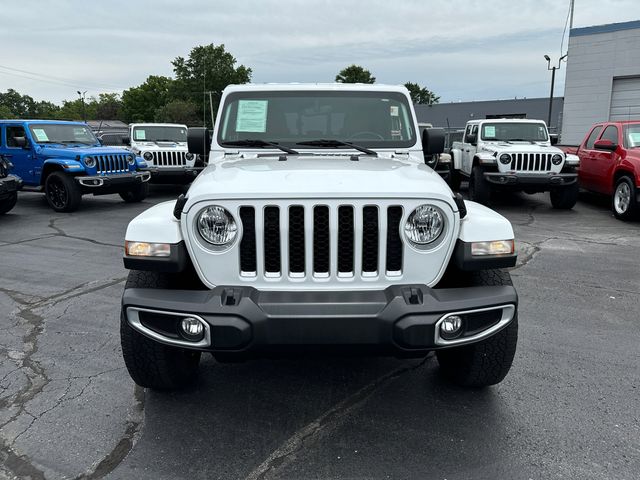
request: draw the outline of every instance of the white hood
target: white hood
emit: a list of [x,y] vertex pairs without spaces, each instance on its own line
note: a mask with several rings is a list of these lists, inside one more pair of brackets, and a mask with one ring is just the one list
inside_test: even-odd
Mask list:
[[371,157],[362,155],[357,161],[351,159],[350,154],[332,155],[287,155],[285,160],[279,160],[279,154],[269,156],[245,158],[233,156],[209,165],[196,179],[189,190],[187,208],[192,204],[201,200],[251,198],[436,198],[448,202],[456,210],[451,191],[439,175],[425,165],[409,159],[407,155]]
[[499,143],[483,144],[479,151],[491,153],[497,152],[504,153],[547,153],[556,154],[554,153],[562,154],[563,152],[559,149],[555,147],[542,144],[520,143],[504,143]]

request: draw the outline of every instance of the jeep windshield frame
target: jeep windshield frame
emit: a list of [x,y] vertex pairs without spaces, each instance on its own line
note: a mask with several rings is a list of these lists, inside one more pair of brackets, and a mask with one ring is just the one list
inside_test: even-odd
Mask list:
[[[263,140],[291,148],[328,149],[338,149],[340,145],[352,144],[371,149],[406,149],[416,145],[415,118],[406,96],[399,92],[386,91],[330,90],[311,90],[236,91],[226,96],[222,106],[216,141],[223,148],[237,148],[237,142],[245,140]],[[333,142],[322,142],[330,138]]]
[[184,143],[187,142],[187,128],[182,126],[156,125],[141,125],[133,127],[131,142],[149,143],[162,142]]
[[38,144],[56,144],[68,146],[75,144],[93,146],[99,146],[100,144],[93,132],[88,126],[80,124],[64,123],[32,123],[28,125],[33,141]]
[[480,138],[484,141],[498,141],[511,142],[515,141],[532,142],[545,142],[549,140],[548,134],[546,126],[543,122],[486,122],[481,125],[480,131],[481,135]]

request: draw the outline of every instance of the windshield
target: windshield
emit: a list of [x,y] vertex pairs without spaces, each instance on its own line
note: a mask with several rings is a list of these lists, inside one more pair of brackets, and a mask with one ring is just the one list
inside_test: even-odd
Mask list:
[[528,141],[533,142],[548,141],[547,129],[544,123],[531,123],[517,122],[509,123],[498,122],[494,123],[483,123],[481,130],[481,139],[487,141]]
[[98,145],[99,143],[91,129],[84,125],[72,124],[30,124],[29,128],[33,138],[38,143],[79,144],[88,145]]
[[[344,142],[375,148],[397,148],[413,146],[416,142],[411,111],[405,96],[399,93],[383,92],[332,91],[328,92],[309,91],[238,92],[228,95],[222,110],[221,123],[218,133],[218,143],[223,146],[233,146],[235,142],[263,140],[291,147],[324,148],[344,147]],[[331,142],[313,142],[318,140],[331,140]]]
[[640,124],[628,124],[625,126],[625,130],[624,139],[626,148],[640,148]]
[[156,142],[160,141],[173,142],[187,142],[187,128],[179,126],[142,126],[133,128],[133,141],[138,142]]

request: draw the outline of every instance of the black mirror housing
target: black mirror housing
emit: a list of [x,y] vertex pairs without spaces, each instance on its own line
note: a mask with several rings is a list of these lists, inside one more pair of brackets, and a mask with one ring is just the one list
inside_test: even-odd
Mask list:
[[422,133],[422,147],[425,157],[439,154],[444,152],[445,138],[444,129],[440,128],[425,128]]
[[28,139],[24,136],[20,137],[14,137],[13,141],[14,139],[15,146],[21,148],[26,149],[30,148],[30,145]]
[[468,143],[474,145],[477,143],[477,135],[473,134],[469,134],[466,138],[466,143]]
[[122,144],[129,146],[130,146],[131,142],[131,141],[130,137],[126,136],[122,138]]
[[210,151],[211,147],[212,135],[211,131],[203,127],[192,127],[188,129],[187,136],[188,151],[193,154],[208,155]]

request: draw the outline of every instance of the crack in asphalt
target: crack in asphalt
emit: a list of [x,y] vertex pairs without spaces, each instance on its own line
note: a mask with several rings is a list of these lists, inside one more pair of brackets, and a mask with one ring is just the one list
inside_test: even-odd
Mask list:
[[[2,437],[2,450],[0,454],[0,473],[12,478],[45,479],[44,473],[33,465],[27,456],[16,452],[13,447],[17,439],[22,435],[27,432],[36,420],[46,413],[59,406],[70,389],[71,381],[66,391],[57,401],[55,405],[36,417],[27,410],[26,405],[44,390],[43,389],[52,381],[38,361],[33,358],[39,349],[38,340],[44,329],[45,319],[33,311],[41,308],[53,306],[63,301],[72,299],[98,291],[123,282],[127,277],[122,277],[103,281],[91,282],[87,284],[82,284],[57,294],[46,297],[33,302],[27,302],[17,299],[16,295],[28,295],[15,291],[5,292],[20,305],[18,312],[11,312],[10,316],[18,317],[19,321],[26,329],[26,333],[22,339],[22,357],[18,361],[18,368],[10,373],[20,370],[25,375],[27,382],[25,386],[20,389],[16,393],[0,399],[0,409],[15,409],[14,413],[0,425],[0,432],[8,425],[14,422],[21,416],[26,414],[33,418],[27,427],[10,441]],[[88,376],[89,381],[82,391],[90,384],[92,376]],[[127,438],[129,427],[124,437]],[[102,372],[94,377],[107,372]]]
[[325,412],[310,423],[297,431],[266,458],[260,465],[255,468],[246,476],[244,480],[266,480],[294,461],[300,451],[306,445],[335,429],[345,421],[348,416],[367,401],[375,391],[399,377],[423,366],[431,356],[427,356],[417,364],[396,369],[382,376],[360,389]]
[[113,244],[105,242],[101,242],[90,238],[71,235],[66,233],[63,229],[55,225],[55,222],[60,218],[51,218],[48,227],[56,231],[56,233],[50,236],[59,236],[72,239],[89,242],[96,245],[107,246],[118,248],[123,248],[123,245],[119,244]]

